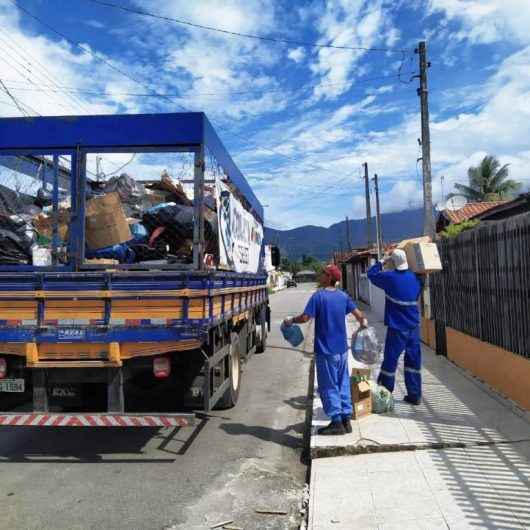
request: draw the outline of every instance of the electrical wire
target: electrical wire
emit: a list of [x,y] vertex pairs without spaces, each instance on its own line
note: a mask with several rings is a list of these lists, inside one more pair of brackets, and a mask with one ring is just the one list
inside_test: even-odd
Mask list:
[[[41,91],[45,92],[47,88],[50,92],[65,93],[78,93],[103,97],[110,96],[146,97],[183,98],[179,94],[165,93],[141,93],[127,92],[123,93],[104,91],[96,91],[88,89],[80,89],[75,87],[61,86],[55,87],[47,85],[41,85],[42,88],[27,88],[24,86],[13,86],[12,83],[19,83],[16,81],[9,81],[9,88],[14,90],[29,91]],[[309,85],[303,86],[298,89],[300,91],[318,88],[324,88],[342,86],[353,84],[350,90],[357,87],[365,89],[361,83],[383,80],[399,79],[399,74],[393,75],[381,76],[370,78],[361,78],[355,81],[346,81],[338,83],[334,83],[315,85]],[[258,89],[254,91],[241,91],[229,92],[224,94],[218,93],[197,93],[195,92],[191,95],[199,97],[217,97],[224,98],[236,95],[248,95],[254,93],[264,93],[283,92],[289,89],[279,88],[268,88]]]
[[[138,80],[120,68],[116,66],[110,61],[102,57],[95,53],[89,48],[78,42],[72,39],[43,20],[29,11],[16,0],[8,0],[24,13],[31,18],[37,21],[50,31],[61,37],[74,46],[86,54],[90,55],[99,62],[106,64],[110,68],[137,84],[142,86],[153,92],[153,91],[149,85],[143,82]],[[160,97],[166,99],[172,103],[175,103],[174,100],[161,94]],[[185,111],[189,110],[179,104],[175,104]]]
[[150,12],[121,5],[101,0],[87,0],[90,2],[102,6],[120,10],[133,14],[154,18],[181,25],[229,35],[231,36],[283,44],[321,49],[328,48],[340,50],[396,53],[401,53],[408,50],[389,48],[356,47],[352,46],[328,44],[323,44],[315,42],[300,41],[263,35],[258,35],[238,32],[227,30],[222,28],[199,24],[184,20],[157,14]]
[[[55,88],[60,86],[57,79],[51,74],[46,66],[42,64],[39,60],[24,49],[15,39],[0,28],[0,32],[3,36],[0,36],[0,42],[2,42],[12,50],[28,64],[34,69],[30,71],[31,74],[41,78],[48,82],[52,83]],[[88,108],[81,99],[74,95],[69,98],[72,103],[84,112],[87,112]],[[32,80],[27,78],[30,83],[35,84]]]
[[[123,70],[119,68],[106,59],[101,57],[79,42],[72,39],[23,7],[17,0],[8,0],[25,14],[40,23],[52,32],[61,37],[83,52],[92,56],[98,61],[107,65],[108,67],[126,77],[135,83],[146,88],[150,93],[168,101],[174,104],[186,112],[191,112],[185,107],[175,102],[174,97],[168,96],[153,89],[148,83],[139,80]],[[296,159],[274,150],[260,145],[261,150],[268,152],[291,162],[299,163],[299,160]],[[224,130],[234,136],[242,139],[248,143],[248,137],[229,130],[225,127],[221,126],[216,126],[220,130]],[[311,167],[316,170],[321,171],[323,168],[309,163],[306,167]],[[382,51],[398,51],[403,54],[406,50],[379,50]],[[375,52],[375,49],[370,50]]]
[[20,105],[18,100],[13,96],[9,90],[5,85],[1,79],[0,80],[0,85],[9,98],[11,99],[17,108],[23,115],[27,116],[28,114],[26,110]]
[[137,153],[133,153],[132,157],[125,163],[117,169],[111,172],[112,173],[105,174],[105,177],[109,177],[114,175],[121,171],[123,169],[128,165],[133,162],[133,161],[135,158]]

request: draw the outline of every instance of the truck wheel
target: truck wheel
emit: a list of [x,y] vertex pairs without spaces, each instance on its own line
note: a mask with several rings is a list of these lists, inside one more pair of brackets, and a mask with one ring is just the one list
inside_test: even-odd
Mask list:
[[241,364],[240,345],[238,333],[231,333],[231,338],[230,353],[228,357],[229,369],[229,376],[230,384],[227,390],[215,408],[218,409],[226,409],[234,407],[237,403],[239,396],[241,384],[241,374],[242,376]]
[[259,321],[256,326],[256,353],[261,353],[265,352],[266,348],[267,340],[267,336],[268,332],[267,327],[266,313],[264,309],[260,313]]

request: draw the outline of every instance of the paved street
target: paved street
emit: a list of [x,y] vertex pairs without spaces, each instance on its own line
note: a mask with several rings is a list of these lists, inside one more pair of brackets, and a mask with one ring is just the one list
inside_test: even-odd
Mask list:
[[[252,357],[245,370],[239,404],[232,410],[215,412],[191,429],[60,429],[0,428],[0,529],[187,529],[203,529],[224,521],[233,520],[235,526],[247,529],[289,529],[299,527],[299,511],[307,470],[302,458],[306,402],[310,356],[287,348],[279,332],[279,323],[288,314],[301,310],[310,293],[309,288],[300,287],[272,295],[273,327],[266,353]],[[288,515],[258,515],[256,509],[284,510]]]

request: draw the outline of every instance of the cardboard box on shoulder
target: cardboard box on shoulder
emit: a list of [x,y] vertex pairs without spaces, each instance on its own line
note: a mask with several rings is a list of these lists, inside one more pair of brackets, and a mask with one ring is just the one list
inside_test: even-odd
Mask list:
[[401,241],[396,247],[405,251],[410,270],[419,274],[425,274],[442,270],[442,266],[437,246],[429,236],[420,236],[422,237],[408,239]]
[[86,206],[86,216],[85,220],[86,230],[86,241],[89,248],[94,250],[107,247],[126,242],[131,240],[132,236],[118,193],[114,192],[87,201]]
[[370,382],[371,370],[362,368],[353,368],[350,381],[351,387],[352,402],[353,408],[352,419],[358,419],[372,413],[372,400]]
[[416,273],[423,274],[442,270],[442,266],[437,246],[435,243],[409,243],[405,248],[409,269]]

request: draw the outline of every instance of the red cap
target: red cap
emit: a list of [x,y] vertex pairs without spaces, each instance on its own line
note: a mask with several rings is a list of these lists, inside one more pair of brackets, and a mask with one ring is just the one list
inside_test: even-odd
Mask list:
[[341,281],[341,272],[339,268],[335,265],[331,264],[326,266],[324,270],[326,274],[330,277],[336,282]]

